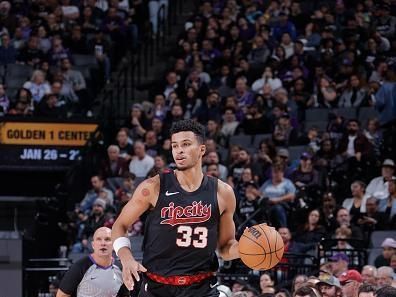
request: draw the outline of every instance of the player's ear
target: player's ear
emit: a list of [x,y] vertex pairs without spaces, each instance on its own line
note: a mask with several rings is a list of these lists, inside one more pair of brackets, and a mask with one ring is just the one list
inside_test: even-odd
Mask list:
[[206,146],[205,145],[201,145],[201,150],[202,154],[205,154],[206,150]]

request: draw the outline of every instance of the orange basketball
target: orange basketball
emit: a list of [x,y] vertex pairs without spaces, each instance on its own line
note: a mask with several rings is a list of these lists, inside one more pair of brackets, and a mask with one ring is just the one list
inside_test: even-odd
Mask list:
[[282,258],[284,251],[284,246],[283,241],[279,233],[272,227],[271,227],[266,224],[259,224],[251,227],[245,230],[239,241],[239,249],[240,257],[244,264],[250,268],[256,270],[267,270],[275,266]]

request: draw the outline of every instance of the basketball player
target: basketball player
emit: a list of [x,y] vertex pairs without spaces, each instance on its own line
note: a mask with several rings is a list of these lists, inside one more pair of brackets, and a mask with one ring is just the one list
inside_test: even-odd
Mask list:
[[[217,258],[215,253],[216,247],[220,256],[225,260],[235,259],[239,257],[238,243],[235,239],[235,226],[233,220],[236,201],[232,188],[216,178],[204,175],[202,171],[202,158],[205,153],[205,128],[197,122],[190,120],[184,120],[174,123],[170,131],[171,137],[172,153],[177,167],[175,171],[168,170],[141,183],[113,226],[113,246],[122,263],[123,269],[123,279],[127,288],[133,290],[134,282],[140,279],[139,272],[144,272],[142,284],[139,297],[167,297],[220,296],[216,288],[216,280],[213,274],[218,268]],[[148,209],[145,234],[143,266],[134,259],[130,249],[130,242],[128,238],[124,237],[130,224],[137,220]]]
[[112,252],[111,229],[104,227],[100,227],[95,232],[93,236],[92,246],[94,251],[91,255],[82,258],[72,265],[61,281],[56,297],[69,297],[71,296],[86,297],[90,296],[111,297],[115,296],[124,297],[130,296],[129,292],[122,282],[122,274],[120,268],[113,263]]

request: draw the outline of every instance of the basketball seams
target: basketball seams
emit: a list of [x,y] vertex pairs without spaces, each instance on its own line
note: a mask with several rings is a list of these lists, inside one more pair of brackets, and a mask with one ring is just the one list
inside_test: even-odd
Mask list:
[[[269,254],[271,254],[272,253],[271,246],[270,242],[267,236],[266,231],[260,226],[262,225],[258,225],[258,227],[262,230],[265,237],[267,241],[270,252]],[[271,265],[272,263],[272,257],[271,255],[270,260],[269,266],[272,267]]]
[[251,238],[243,234],[241,235],[247,238],[251,241],[258,245],[259,246],[263,249],[263,253],[265,254],[266,252],[264,248],[257,242],[255,241]]

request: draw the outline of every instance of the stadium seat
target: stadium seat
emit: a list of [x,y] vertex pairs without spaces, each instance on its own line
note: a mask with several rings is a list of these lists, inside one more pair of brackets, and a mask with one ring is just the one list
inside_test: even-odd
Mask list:
[[7,85],[6,92],[6,93],[8,97],[10,100],[14,100],[17,94],[20,87],[22,87],[22,85],[20,85],[20,86],[16,88],[14,87],[8,87]]
[[252,144],[252,136],[250,135],[234,135],[230,137],[229,144],[236,144],[241,146],[245,148],[247,148],[251,146]]
[[317,127],[318,128],[320,132],[325,132],[327,130],[328,122],[326,121],[314,121],[310,122],[306,122],[305,125],[305,132],[307,132],[310,128],[315,127]]
[[374,262],[377,257],[378,256],[382,254],[382,248],[373,248],[368,250],[369,254],[368,259],[368,263],[366,264],[370,265],[374,265]]
[[380,248],[382,243],[383,242],[385,238],[395,238],[396,236],[396,231],[374,231],[371,235],[369,245],[369,247],[374,248]]
[[302,153],[308,150],[309,149],[305,146],[290,146],[289,148],[288,146],[289,156],[289,160],[291,161],[299,159]]
[[367,123],[368,119],[373,118],[378,118],[379,116],[379,114],[377,110],[374,109],[376,108],[370,107],[363,107],[359,109],[358,114],[358,118],[362,125],[365,126]]
[[259,146],[261,142],[262,141],[266,139],[272,139],[272,134],[258,134],[254,136],[253,144],[252,145],[255,149],[259,149]]
[[96,57],[91,55],[83,55],[75,54],[72,56],[73,64],[76,66],[91,66],[89,65],[96,66],[97,64]]
[[307,109],[305,112],[305,121],[308,122],[314,121],[314,122],[318,121],[322,121],[326,120],[327,121],[330,110],[325,108],[313,108],[311,109]]
[[342,116],[343,117],[347,119],[352,119],[357,118],[357,112],[356,108],[336,108],[331,111],[331,113]]
[[24,78],[25,81],[30,78],[33,72],[33,67],[29,65],[21,64],[8,64],[7,66],[6,73],[6,77],[7,81],[10,77],[17,78]]
[[7,75],[5,83],[7,87],[13,89],[11,88],[17,89],[22,88],[23,84],[27,81],[26,78],[20,77],[11,76]]

